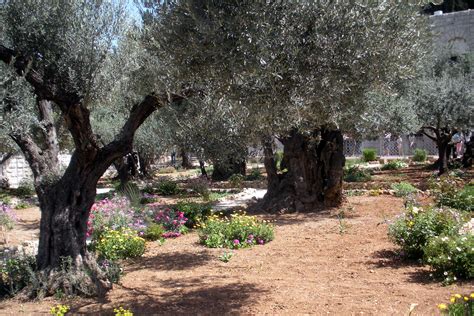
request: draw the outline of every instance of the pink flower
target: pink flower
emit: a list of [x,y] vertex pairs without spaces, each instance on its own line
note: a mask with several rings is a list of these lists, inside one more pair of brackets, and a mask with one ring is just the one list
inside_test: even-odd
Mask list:
[[258,239],[258,244],[263,245],[264,244],[264,240],[262,239]]
[[240,241],[237,239],[236,238],[233,242],[235,246],[236,245],[240,244]]

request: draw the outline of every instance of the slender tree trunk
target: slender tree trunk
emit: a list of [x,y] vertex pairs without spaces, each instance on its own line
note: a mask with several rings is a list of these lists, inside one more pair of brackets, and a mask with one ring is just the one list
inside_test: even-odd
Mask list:
[[205,166],[205,162],[203,160],[199,160],[199,164],[201,172],[201,175],[206,177],[207,179],[208,177],[208,176]]
[[143,178],[149,178],[151,177],[150,166],[151,168],[152,157],[149,155],[142,152],[139,152],[138,155],[139,155],[139,159],[140,173]]
[[449,143],[449,139],[447,139],[443,137],[439,138],[437,142],[438,152],[438,162],[437,160],[439,175],[440,175],[444,174],[448,169],[448,158],[449,152],[448,154]]
[[276,167],[274,162],[272,162],[269,147],[265,146],[266,161],[265,166],[270,178],[268,190],[259,207],[272,211],[288,210],[293,211],[310,211],[325,207],[339,206],[343,199],[342,189],[343,167],[345,163],[343,152],[343,140],[341,132],[337,130],[321,129],[310,135],[304,135],[296,131],[292,131],[289,136],[281,140],[284,146],[284,153],[283,162],[287,169],[286,173],[275,175]]
[[276,163],[273,148],[273,140],[271,137],[263,138],[262,143],[264,154],[264,165],[266,170],[267,176],[267,187],[268,191],[273,192],[277,191],[278,186],[280,181],[280,177],[279,177]]

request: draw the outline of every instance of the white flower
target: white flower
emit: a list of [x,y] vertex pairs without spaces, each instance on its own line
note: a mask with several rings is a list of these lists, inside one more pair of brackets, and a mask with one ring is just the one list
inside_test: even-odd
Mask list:
[[444,274],[446,277],[448,274],[448,272],[445,271]]
[[451,257],[449,256],[446,258],[449,260],[451,260]]
[[462,249],[458,247],[455,248],[460,252],[462,251]]
[[454,281],[456,281],[458,279],[455,277],[453,277]]
[[441,240],[443,241],[447,241],[450,239],[447,237],[442,237]]

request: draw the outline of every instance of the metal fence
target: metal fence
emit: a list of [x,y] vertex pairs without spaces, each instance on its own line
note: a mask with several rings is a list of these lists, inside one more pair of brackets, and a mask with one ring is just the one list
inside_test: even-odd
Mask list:
[[382,137],[372,140],[357,140],[348,138],[344,140],[344,153],[346,157],[360,157],[362,154],[362,150],[366,148],[372,148],[376,149],[379,156],[390,157],[404,157],[413,155],[414,149],[423,149],[427,151],[429,155],[437,155],[438,153],[436,145],[432,140],[425,136],[418,136],[408,137],[408,134],[400,137]]

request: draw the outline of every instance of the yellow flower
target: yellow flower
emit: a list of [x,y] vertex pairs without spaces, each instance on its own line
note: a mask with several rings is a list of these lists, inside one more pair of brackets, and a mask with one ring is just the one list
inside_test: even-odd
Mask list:
[[442,303],[437,306],[440,310],[446,310],[447,309],[447,305],[443,303]]
[[474,293],[471,293],[470,296],[472,298],[474,298]]
[[450,298],[450,302],[452,303],[455,303],[456,299],[454,296]]
[[469,298],[465,296],[463,299],[465,300],[463,301],[468,301],[469,299]]
[[454,294],[454,297],[459,298],[463,297],[459,294]]

